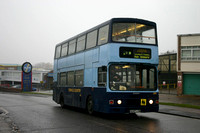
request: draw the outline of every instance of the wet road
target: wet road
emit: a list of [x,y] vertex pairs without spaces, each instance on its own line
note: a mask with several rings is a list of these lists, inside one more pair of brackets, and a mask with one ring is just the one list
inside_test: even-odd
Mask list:
[[19,128],[21,132],[27,132],[58,133],[62,133],[66,132],[73,133],[94,133],[117,133],[115,132],[124,133],[128,132],[133,133],[137,133],[162,132],[160,133],[167,132],[172,133],[177,132],[186,133],[190,132],[191,133],[200,132],[200,120],[176,116],[157,113],[138,113],[137,116],[131,115],[106,115],[98,114],[94,116],[87,115],[83,110],[75,109],[61,109],[59,105],[53,102],[51,96],[28,95],[24,94],[14,94],[4,93],[0,92],[0,106],[7,110],[9,112],[9,116],[16,124]]

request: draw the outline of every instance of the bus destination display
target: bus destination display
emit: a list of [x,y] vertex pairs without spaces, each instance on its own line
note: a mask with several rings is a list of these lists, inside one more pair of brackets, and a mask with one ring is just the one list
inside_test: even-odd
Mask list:
[[142,48],[138,48],[124,47],[120,47],[120,57],[124,58],[128,58],[143,59],[151,59],[151,49]]

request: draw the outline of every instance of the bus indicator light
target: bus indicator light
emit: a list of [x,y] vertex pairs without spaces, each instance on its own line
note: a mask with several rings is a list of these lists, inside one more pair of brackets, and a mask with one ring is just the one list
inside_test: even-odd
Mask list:
[[109,104],[112,105],[114,104],[114,100],[109,100]]
[[156,100],[155,103],[158,104],[159,104],[159,100]]

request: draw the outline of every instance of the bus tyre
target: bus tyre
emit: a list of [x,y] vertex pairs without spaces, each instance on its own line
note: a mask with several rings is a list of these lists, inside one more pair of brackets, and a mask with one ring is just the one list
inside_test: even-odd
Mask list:
[[64,98],[62,94],[60,97],[60,104],[61,108],[65,109],[64,108],[66,107],[64,103]]
[[93,107],[93,101],[91,96],[90,96],[87,101],[87,111],[91,116],[94,112]]

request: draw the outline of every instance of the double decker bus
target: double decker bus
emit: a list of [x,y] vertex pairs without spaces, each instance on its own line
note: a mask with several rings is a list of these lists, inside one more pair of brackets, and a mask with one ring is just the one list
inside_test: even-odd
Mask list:
[[55,102],[61,105],[61,107],[70,106],[86,109],[90,115],[95,112],[110,113],[125,113],[148,112],[157,112],[159,108],[159,95],[157,79],[158,53],[158,49],[156,23],[146,20],[131,18],[114,18],[71,38],[56,45],[55,49],[54,66],[54,71],[53,76],[54,80],[53,99]]

